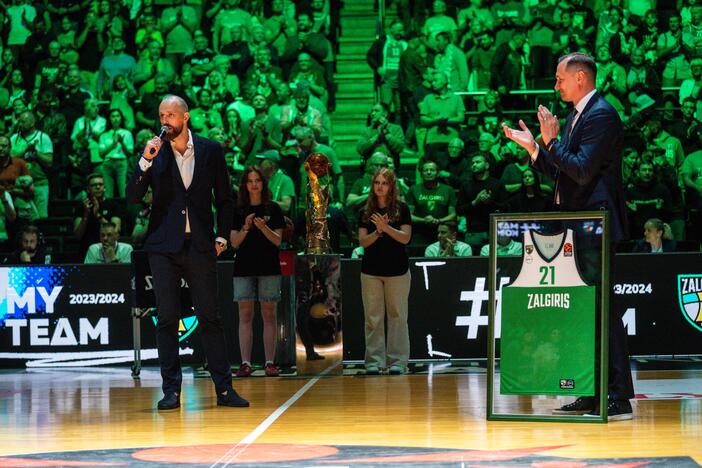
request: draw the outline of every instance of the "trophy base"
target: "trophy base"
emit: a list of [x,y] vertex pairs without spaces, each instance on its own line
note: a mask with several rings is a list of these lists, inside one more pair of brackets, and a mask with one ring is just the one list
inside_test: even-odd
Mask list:
[[308,246],[304,252],[308,255],[317,255],[332,254],[333,252],[330,246],[328,245],[320,245],[318,246]]
[[343,374],[343,342],[341,316],[342,307],[340,267],[340,255],[302,255],[295,258],[297,304],[296,311],[296,363],[298,375],[318,375],[323,372],[338,375]]

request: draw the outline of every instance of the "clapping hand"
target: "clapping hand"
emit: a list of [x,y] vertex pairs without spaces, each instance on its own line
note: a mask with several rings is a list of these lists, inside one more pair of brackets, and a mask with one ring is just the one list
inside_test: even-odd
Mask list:
[[485,203],[489,201],[490,200],[492,195],[490,190],[484,189],[483,188],[477,195],[474,201],[476,205]]
[[450,236],[445,239],[445,245],[442,254],[442,256],[455,256],[455,251],[456,239],[454,236]]
[[553,114],[544,105],[539,105],[537,115],[540,123],[542,139],[547,144],[558,136],[559,130],[559,125],[558,118]]
[[91,199],[88,197],[83,200],[83,210],[84,212],[83,216],[87,218],[89,215],[93,207]]
[[99,213],[100,207],[98,201],[92,197],[86,197],[83,201],[84,213],[84,217],[88,217],[91,213],[97,218]]
[[253,220],[254,225],[260,230],[264,230],[262,229],[267,226],[266,220],[264,218],[258,217],[254,217]]
[[387,227],[389,219],[388,220],[387,214],[381,215],[379,213],[375,213],[371,215],[370,219],[376,227],[379,234],[383,233]]
[[100,212],[100,204],[98,200],[94,198],[92,198],[90,204],[91,209],[92,213],[96,218],[100,218],[99,214]]
[[504,122],[502,125],[505,136],[519,145],[530,153],[534,151],[536,147],[536,142],[531,132],[523,121],[519,119],[520,130],[509,128]]
[[245,219],[243,229],[247,231],[250,230],[253,224],[255,216],[255,213],[250,213]]

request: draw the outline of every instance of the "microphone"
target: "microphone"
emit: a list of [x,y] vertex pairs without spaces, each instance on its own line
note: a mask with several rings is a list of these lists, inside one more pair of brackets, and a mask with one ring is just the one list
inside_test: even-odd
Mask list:
[[[165,125],[161,127],[159,132],[158,137],[163,142],[163,138],[168,131],[169,127]],[[157,148],[153,147],[149,150],[149,154],[153,155],[157,152]]]
[[159,139],[163,140],[164,135],[168,132],[169,128],[169,127],[165,125],[161,127],[160,130],[158,137]]

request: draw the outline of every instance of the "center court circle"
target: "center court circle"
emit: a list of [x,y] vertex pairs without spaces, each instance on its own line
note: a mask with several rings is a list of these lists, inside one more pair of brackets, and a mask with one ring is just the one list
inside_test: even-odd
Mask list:
[[133,458],[145,461],[179,464],[213,464],[218,462],[232,464],[255,463],[263,463],[302,460],[326,457],[336,455],[339,451],[337,447],[296,444],[253,444],[239,448],[232,444],[214,444],[204,445],[161,447],[141,450],[132,454]]

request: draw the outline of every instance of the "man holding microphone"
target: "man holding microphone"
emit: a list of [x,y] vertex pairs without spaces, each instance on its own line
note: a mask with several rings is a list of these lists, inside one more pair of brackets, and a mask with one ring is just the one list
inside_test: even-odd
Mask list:
[[[164,397],[158,404],[158,410],[179,408],[182,378],[179,356],[178,327],[181,309],[180,296],[181,277],[187,281],[198,321],[210,373],[214,383],[219,406],[246,407],[250,404],[233,390],[231,370],[226,358],[224,332],[217,308],[217,287],[216,258],[227,246],[227,241],[231,228],[234,205],[228,180],[225,160],[220,144],[192,134],[188,128],[189,113],[187,103],[180,97],[171,94],[162,100],[159,107],[161,134],[148,141],[126,191],[128,203],[139,203],[150,186],[153,192],[153,202],[144,247],[148,253],[158,310],[157,345]],[[217,231],[215,234],[212,207],[213,198],[217,214]]]

